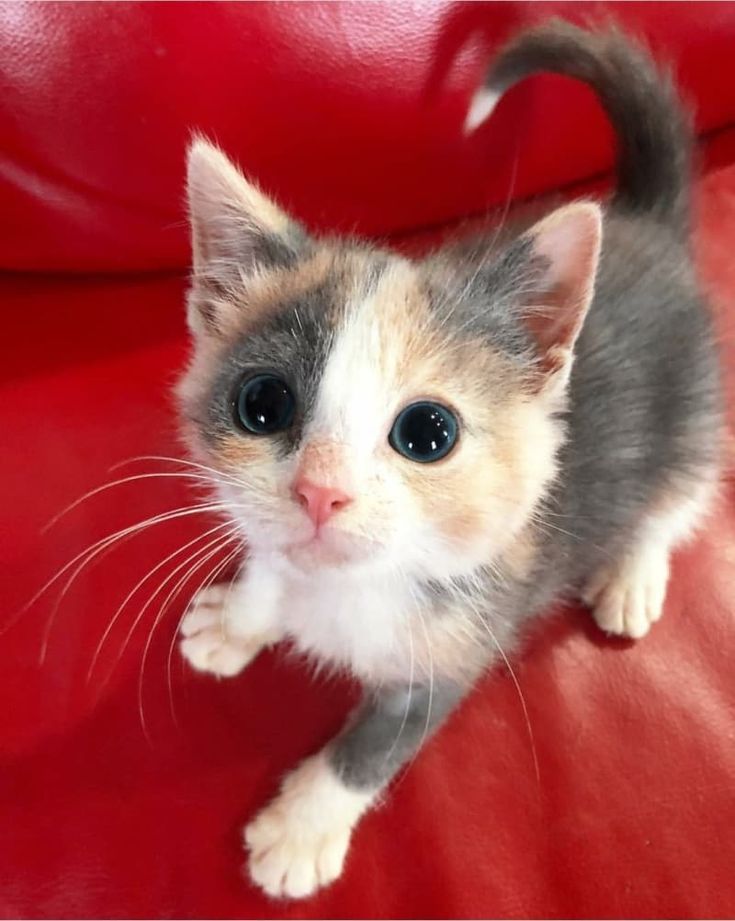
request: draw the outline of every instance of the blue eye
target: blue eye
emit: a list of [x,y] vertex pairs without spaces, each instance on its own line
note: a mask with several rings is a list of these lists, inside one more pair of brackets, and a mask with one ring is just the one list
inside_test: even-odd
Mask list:
[[395,420],[389,436],[389,442],[394,449],[408,459],[420,463],[429,463],[440,460],[450,452],[456,443],[458,434],[458,423],[453,413],[445,407],[431,402],[418,402],[405,407]]
[[257,435],[267,435],[288,429],[293,419],[295,408],[295,399],[289,387],[281,378],[271,374],[259,374],[243,381],[235,399],[235,420],[239,426],[249,433]]

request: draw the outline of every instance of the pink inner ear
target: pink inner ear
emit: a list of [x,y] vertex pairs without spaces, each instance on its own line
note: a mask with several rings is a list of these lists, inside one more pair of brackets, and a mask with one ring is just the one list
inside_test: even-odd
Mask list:
[[527,323],[537,342],[545,362],[548,354],[552,365],[558,366],[560,352],[572,349],[580,330],[592,299],[601,239],[601,213],[599,207],[590,203],[579,203],[559,209],[537,224],[530,230],[534,252],[543,259],[546,265],[532,304],[527,307]]

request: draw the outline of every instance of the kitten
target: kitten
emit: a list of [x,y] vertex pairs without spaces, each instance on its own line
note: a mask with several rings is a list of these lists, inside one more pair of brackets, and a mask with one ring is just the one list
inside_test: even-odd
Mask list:
[[603,631],[640,638],[661,615],[672,548],[692,532],[716,487],[721,406],[714,336],[692,269],[689,236],[690,130],[672,87],[644,53],[612,29],[595,35],[558,21],[523,34],[501,52],[467,119],[470,127],[485,118],[504,89],[540,69],[576,77],[593,86],[617,131],[619,187],[608,207],[582,201],[560,208],[532,226],[412,261],[354,240],[316,239],[241,175],[220,151],[199,139],[190,148],[188,183],[195,263],[187,313],[195,347],[180,389],[186,434],[195,454],[221,473],[216,486],[249,543],[246,572],[229,591],[213,587],[197,596],[183,623],[182,653],[196,669],[234,676],[267,645],[287,637],[300,652],[360,677],[366,688],[363,706],[340,736],[287,777],[278,796],[244,829],[252,880],[274,897],[304,897],[340,875],[353,828],[399,770],[527,625],[557,597],[580,595]]

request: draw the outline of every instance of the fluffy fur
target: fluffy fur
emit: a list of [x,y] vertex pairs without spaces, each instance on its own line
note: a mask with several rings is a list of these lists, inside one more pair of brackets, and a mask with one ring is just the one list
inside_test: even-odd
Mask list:
[[[475,121],[510,84],[541,68],[582,78],[596,90],[619,135],[619,188],[608,208],[582,201],[555,211],[540,222],[411,261],[355,241],[316,239],[242,176],[220,151],[200,139],[189,150],[189,187],[195,264],[188,313],[195,349],[179,390],[186,433],[193,452],[221,474],[216,485],[248,540],[250,558],[235,590],[199,597],[184,624],[183,652],[195,668],[232,675],[264,645],[284,636],[321,664],[350,670],[367,685],[363,709],[320,759],[304,767],[247,832],[253,879],[273,895],[306,895],[339,873],[351,830],[359,815],[468,690],[480,672],[514,643],[524,625],[561,595],[584,594],[604,630],[640,637],[661,614],[671,548],[695,527],[715,486],[720,434],[719,376],[713,335],[691,265],[688,242],[689,132],[671,85],[645,55],[613,30],[595,35],[560,22],[524,34],[501,53],[469,117]],[[423,398],[453,409],[461,430],[456,449],[435,464],[417,464],[395,452],[387,436],[400,409]],[[274,370],[288,380],[298,403],[288,430],[266,437],[245,434],[234,424],[233,400],[244,374]],[[293,491],[298,476],[351,497],[318,534]],[[264,834],[278,859],[258,857]]]

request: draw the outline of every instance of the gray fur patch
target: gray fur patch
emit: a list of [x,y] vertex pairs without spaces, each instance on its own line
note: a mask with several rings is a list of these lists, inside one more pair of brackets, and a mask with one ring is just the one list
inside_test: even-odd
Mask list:
[[441,724],[461,700],[467,689],[453,684],[437,683],[431,688],[420,686],[408,686],[378,691],[370,695],[358,712],[355,720],[335,741],[331,754],[331,760],[336,772],[346,786],[358,789],[377,790],[384,786],[407,761],[416,753],[423,743]]
[[[278,372],[289,384],[297,399],[297,409],[293,424],[288,430],[268,437],[287,455],[299,445],[304,425],[311,415],[326,362],[334,340],[335,330],[344,309],[346,293],[349,287],[341,270],[336,270],[323,283],[299,296],[298,301],[282,303],[255,331],[249,331],[238,338],[229,351],[211,388],[206,417],[205,435],[212,442],[236,430],[234,422],[234,403],[238,385],[243,378],[262,371]],[[376,285],[385,265],[385,258],[381,255],[370,266],[359,282],[367,295]]]
[[289,453],[299,443],[304,423],[309,416],[332,342],[333,328],[329,318],[334,292],[329,284],[314,289],[301,297],[296,303],[282,305],[262,327],[240,337],[231,348],[213,385],[208,406],[206,437],[212,441],[238,430],[234,423],[235,400],[239,384],[244,378],[263,371],[273,372],[283,376],[290,386],[297,400],[297,409],[293,424],[288,430],[268,437],[285,453]]
[[483,339],[511,357],[533,363],[534,356],[533,339],[523,319],[523,304],[535,302],[533,296],[542,273],[541,258],[532,251],[531,237],[521,236],[500,247],[494,238],[477,239],[463,249],[426,260],[425,266],[431,275],[446,275],[446,266],[452,265],[453,284],[438,287],[435,282],[429,286],[431,308],[438,322],[459,337]]

